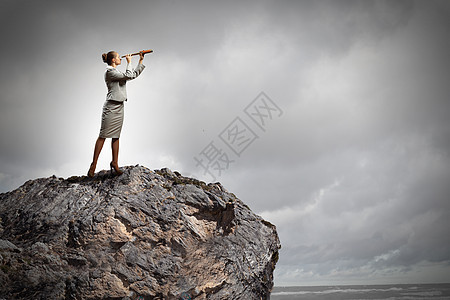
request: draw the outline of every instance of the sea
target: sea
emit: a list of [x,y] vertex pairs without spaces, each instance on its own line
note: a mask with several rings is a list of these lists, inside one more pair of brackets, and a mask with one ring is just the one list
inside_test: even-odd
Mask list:
[[271,300],[322,300],[326,300],[330,299],[337,300],[364,300],[368,299],[373,300],[395,300],[400,299],[404,300],[431,299],[450,300],[450,284],[401,284],[399,285],[356,285],[334,286],[309,286],[287,287],[275,286],[271,294]]

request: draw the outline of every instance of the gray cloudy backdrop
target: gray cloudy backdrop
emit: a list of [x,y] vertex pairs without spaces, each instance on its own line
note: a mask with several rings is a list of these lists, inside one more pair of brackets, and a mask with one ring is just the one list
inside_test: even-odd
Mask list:
[[[283,248],[275,273],[275,285],[285,285],[450,282],[450,69],[450,3],[446,1],[84,1],[15,1],[0,0],[0,21],[2,70],[0,74],[1,106],[0,193],[16,188],[29,179],[54,175],[62,177],[85,174],[90,164],[94,143],[99,131],[101,110],[106,91],[101,53],[114,49],[122,54],[150,48],[156,51],[144,59],[146,69],[138,79],[129,83],[120,153],[120,165],[143,165],[153,169],[167,167],[206,181],[211,181],[193,160],[212,141],[234,160],[217,180],[244,201],[256,212],[277,226]],[[237,158],[217,136],[238,115],[260,136]],[[264,132],[245,118],[244,109],[263,90],[284,112],[271,120]],[[109,140],[101,155],[97,170],[108,168],[110,154]]]

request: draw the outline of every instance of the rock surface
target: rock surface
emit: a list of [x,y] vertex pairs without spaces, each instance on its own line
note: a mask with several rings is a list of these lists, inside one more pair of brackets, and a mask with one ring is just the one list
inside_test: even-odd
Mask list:
[[31,180],[16,190],[0,195],[0,299],[246,299],[269,299],[273,283],[273,271],[277,262],[280,245],[275,226],[256,215],[240,200],[223,188],[220,183],[210,184],[182,176],[167,169],[153,171],[141,166],[123,168],[124,174],[112,177],[105,171],[98,172],[94,178],[72,177],[65,179],[53,177]]

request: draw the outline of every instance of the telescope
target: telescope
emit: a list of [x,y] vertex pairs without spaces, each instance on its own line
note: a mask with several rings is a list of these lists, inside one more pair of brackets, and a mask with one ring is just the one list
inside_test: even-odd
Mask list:
[[[131,54],[131,56],[139,55],[141,52],[144,54],[152,53],[154,51],[152,50],[142,50],[142,51]],[[121,55],[121,58],[125,58],[126,56],[127,55],[123,55],[122,57]]]

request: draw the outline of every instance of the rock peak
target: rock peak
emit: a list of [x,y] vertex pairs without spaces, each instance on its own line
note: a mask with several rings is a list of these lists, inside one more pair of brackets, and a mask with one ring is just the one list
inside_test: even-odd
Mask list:
[[28,181],[16,190],[0,195],[0,294],[6,299],[134,299],[141,297],[145,299],[268,299],[273,285],[273,271],[277,262],[280,245],[275,226],[256,215],[239,199],[218,183],[207,184],[201,181],[183,176],[166,168],[154,171],[142,166],[127,166],[121,176],[112,176],[106,171],[99,171],[93,178],[75,176],[65,179],[54,176]]

